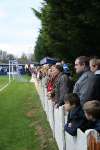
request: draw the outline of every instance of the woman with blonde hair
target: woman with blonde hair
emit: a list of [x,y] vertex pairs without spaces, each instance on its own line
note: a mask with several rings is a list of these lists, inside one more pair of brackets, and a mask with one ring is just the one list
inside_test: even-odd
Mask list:
[[100,74],[100,59],[95,58],[91,58],[93,59],[90,59],[89,66],[90,64],[90,70],[94,73],[99,72]]

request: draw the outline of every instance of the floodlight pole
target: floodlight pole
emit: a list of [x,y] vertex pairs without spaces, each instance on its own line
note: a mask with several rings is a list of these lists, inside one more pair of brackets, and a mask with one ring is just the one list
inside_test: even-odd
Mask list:
[[13,69],[14,65],[13,60],[12,63],[12,76],[14,81],[14,67]]
[[11,75],[10,68],[10,59],[9,62],[9,83],[11,82],[10,73]]

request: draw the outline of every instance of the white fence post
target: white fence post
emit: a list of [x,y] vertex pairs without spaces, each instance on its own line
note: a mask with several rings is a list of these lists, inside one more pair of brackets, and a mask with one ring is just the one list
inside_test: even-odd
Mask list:
[[64,114],[63,105],[62,107],[56,108],[54,108],[54,113],[55,127],[55,136],[59,149],[60,150],[65,150],[65,144],[64,133],[65,135],[64,130]]

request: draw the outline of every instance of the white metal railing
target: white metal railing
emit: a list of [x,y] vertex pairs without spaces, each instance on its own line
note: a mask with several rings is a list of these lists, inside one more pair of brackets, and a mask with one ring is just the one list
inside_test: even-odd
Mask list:
[[[63,106],[59,107],[60,108],[55,108],[53,103],[51,99],[50,101],[47,96],[47,90],[45,86],[45,79],[44,79],[41,81],[34,80],[35,85],[38,93],[40,97],[41,103],[45,112],[46,112],[47,118],[50,124],[51,130],[52,128],[53,136],[55,137],[59,150],[89,150],[87,149],[92,150],[100,150],[100,149],[95,149],[97,148],[93,149],[89,148],[90,145],[87,144],[89,143],[88,140],[90,138],[88,138],[91,133],[91,130],[87,130],[84,134],[79,128],[77,131],[77,136],[72,136],[66,132],[65,134],[64,130],[64,126],[67,116],[64,116],[64,110]],[[97,132],[94,130],[92,130],[92,133],[96,133],[94,134],[97,135]]]

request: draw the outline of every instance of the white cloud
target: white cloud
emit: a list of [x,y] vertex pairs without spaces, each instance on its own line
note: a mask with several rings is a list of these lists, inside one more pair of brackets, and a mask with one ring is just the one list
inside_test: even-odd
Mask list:
[[33,35],[32,31],[25,31],[21,32],[16,32],[16,36],[20,36],[18,37],[23,36],[21,37],[27,36],[25,37],[29,36],[27,37],[32,37]]
[[4,9],[0,9],[0,18],[8,16],[7,15],[7,11]]
[[21,45],[11,44],[12,45],[8,44],[0,44],[0,50],[8,51],[6,52],[9,53],[14,54],[14,55],[19,57],[20,55],[21,57],[22,53],[29,54],[34,52],[34,47],[33,49],[34,45],[32,44],[25,44],[23,45],[19,44]]
[[0,49],[4,50],[15,55],[19,56],[23,53],[33,53],[33,51],[39,32],[39,30],[41,26],[40,21],[36,18],[31,9],[31,7],[33,7],[38,10],[41,6],[41,4],[42,0],[23,0],[25,1],[17,0],[2,0],[2,2],[0,2]]

